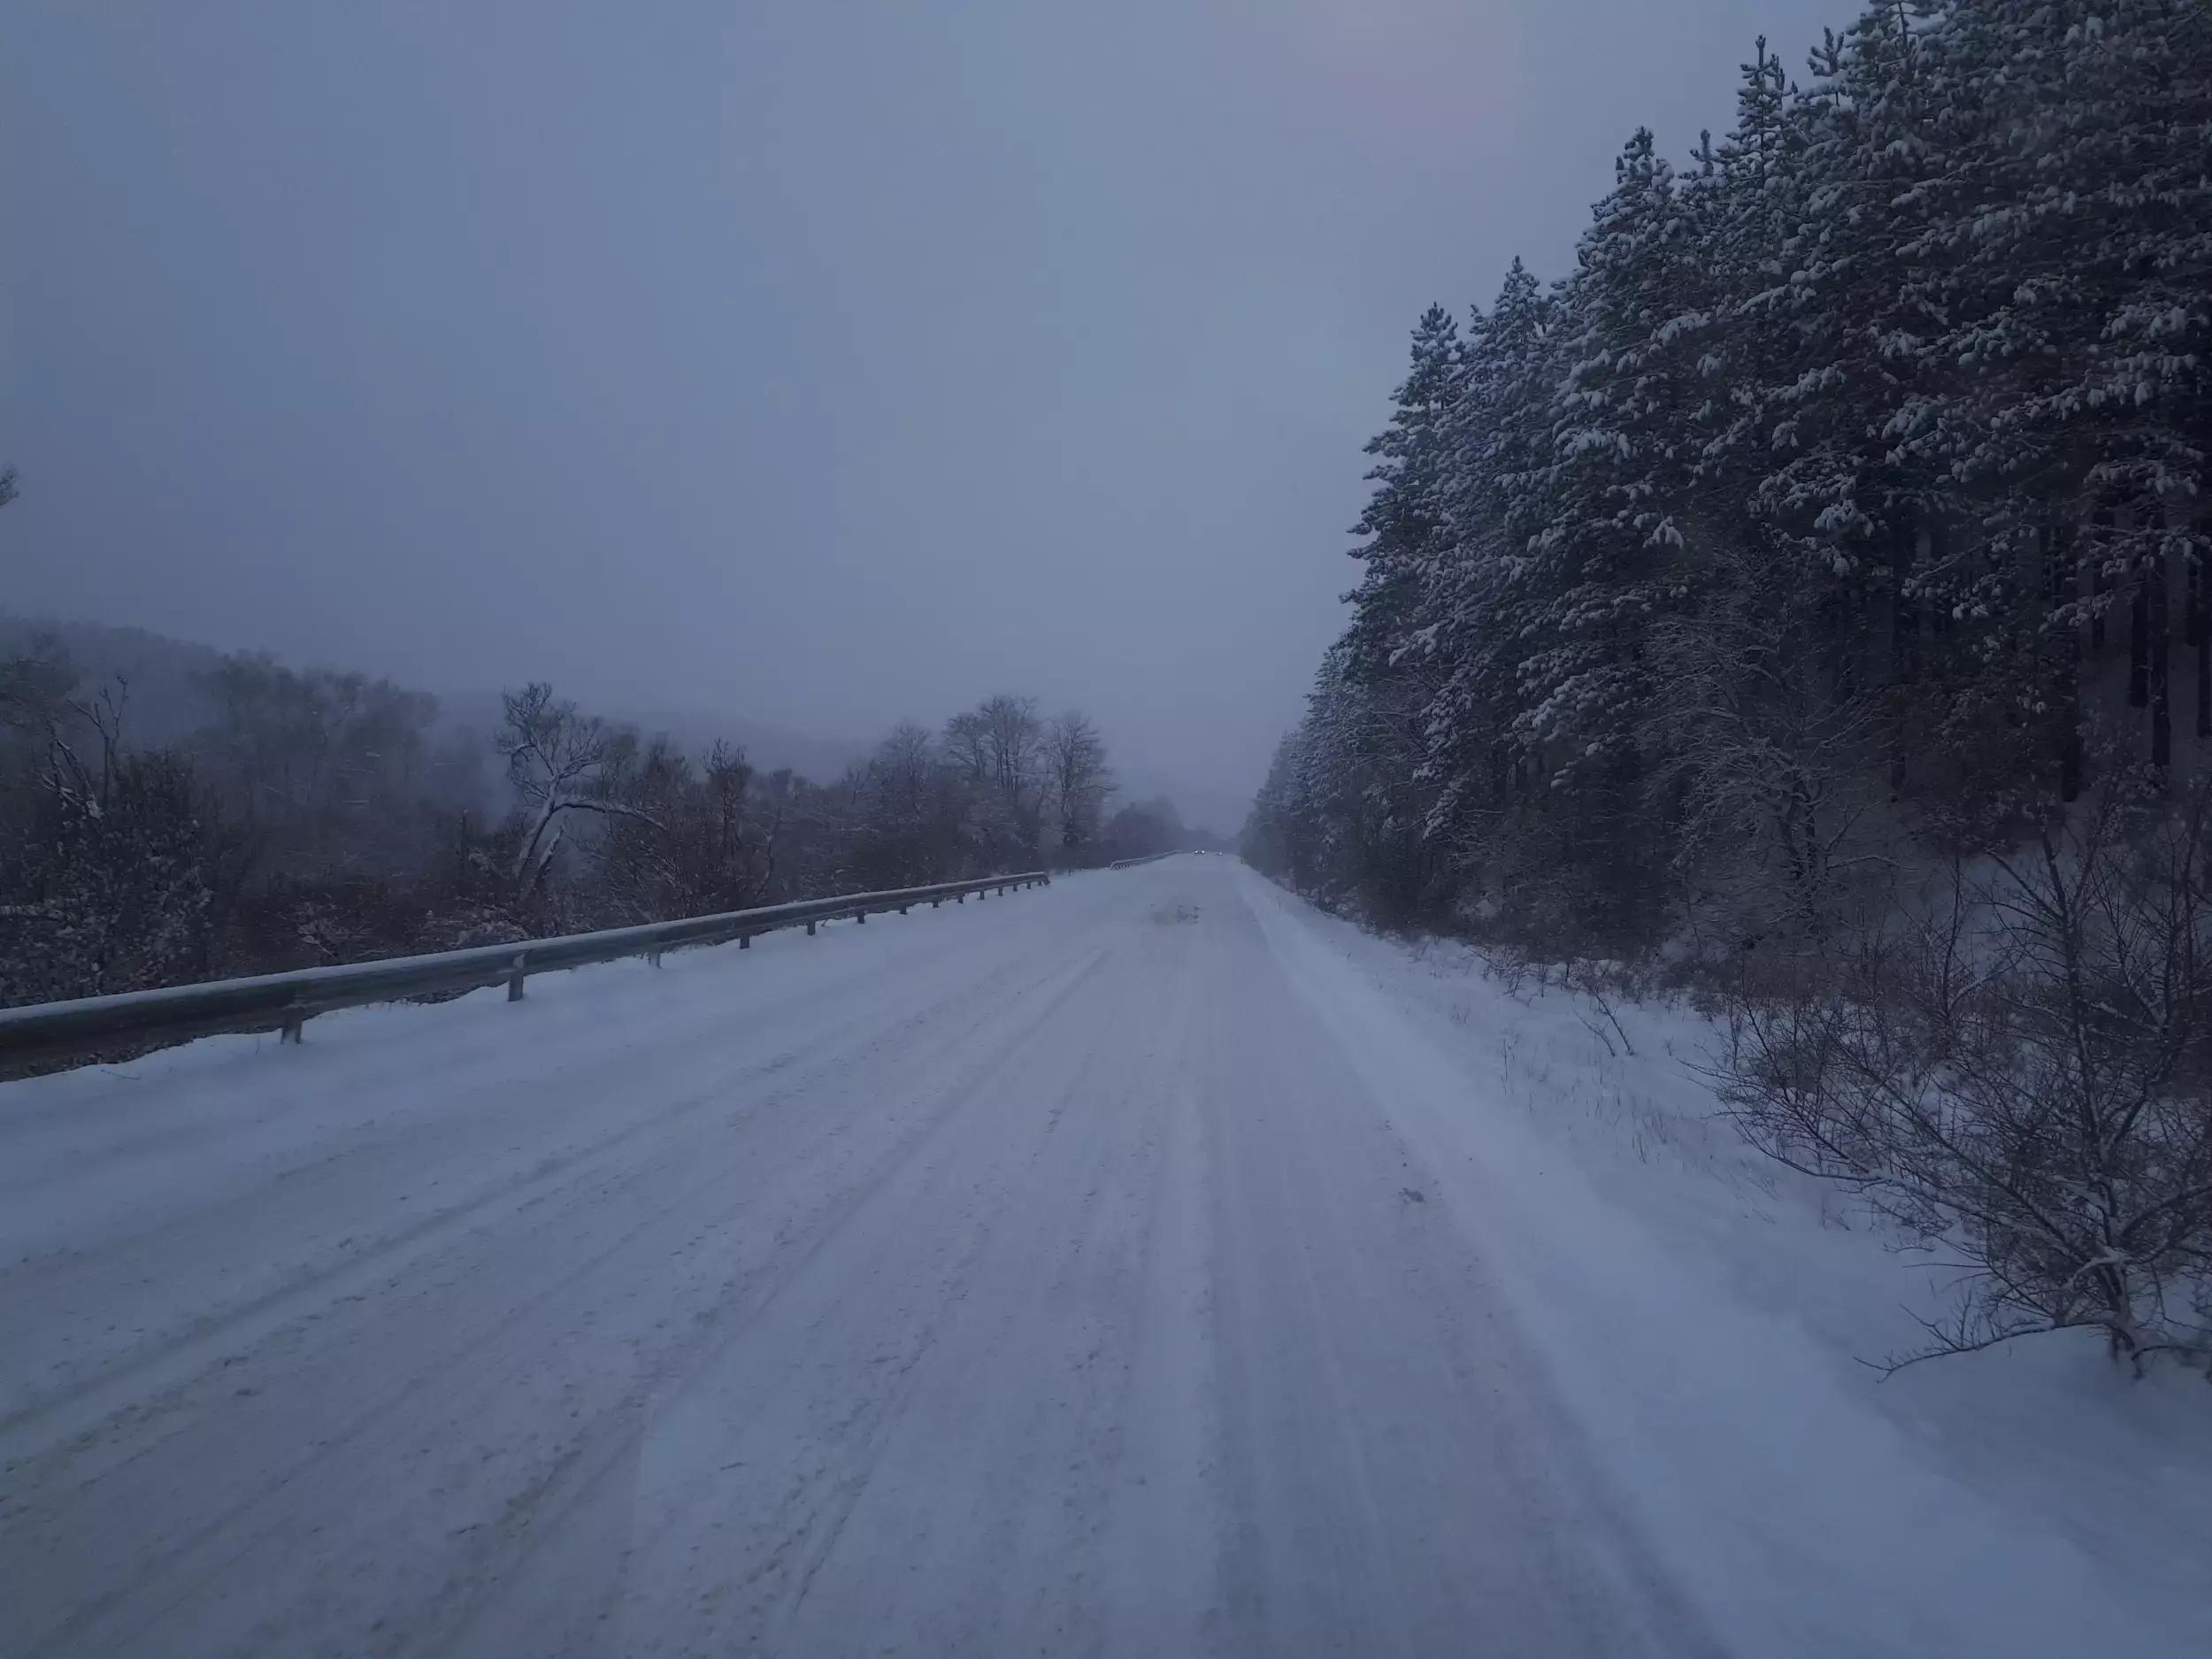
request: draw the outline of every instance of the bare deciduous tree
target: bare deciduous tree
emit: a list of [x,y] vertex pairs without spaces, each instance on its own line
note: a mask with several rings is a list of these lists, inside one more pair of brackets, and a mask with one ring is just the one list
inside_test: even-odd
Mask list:
[[519,901],[536,892],[565,837],[566,816],[574,812],[637,819],[664,829],[649,812],[611,797],[607,787],[611,774],[629,764],[635,754],[635,735],[580,713],[572,701],[555,698],[548,682],[531,682],[518,692],[503,693],[503,724],[495,741],[525,818],[512,866],[513,889]]
[[1958,1254],[1965,1292],[1952,1318],[1927,1322],[1933,1352],[1959,1351],[2043,1330],[2092,1325],[2136,1366],[2160,1351],[2212,1351],[2212,784],[2204,784],[2176,811],[2101,790],[2070,830],[2048,832],[2028,855],[1989,860],[1986,876],[1955,863],[1946,890],[1834,949],[1832,972],[1784,998],[1741,997],[1732,1012],[1732,1049],[1717,1073],[1730,1110],[1755,1145],[1793,1168],[1850,1187],[1890,1219]]
[[200,820],[197,787],[188,762],[166,751],[131,752],[122,741],[129,682],[119,677],[90,699],[71,697],[75,674],[59,657],[32,659],[0,669],[0,721],[34,741],[26,810],[0,826],[0,1003],[96,995],[173,982],[205,970],[210,901],[207,835]]
[[988,863],[1036,856],[1042,807],[1043,728],[1033,697],[1001,694],[952,718],[945,733],[945,753],[975,795],[973,833]]
[[1070,710],[1056,718],[1045,731],[1043,742],[1048,812],[1055,826],[1055,838],[1063,857],[1071,857],[1099,837],[1105,803],[1114,787],[1103,742],[1091,719],[1078,710]]
[[741,909],[758,900],[772,872],[774,820],[756,824],[747,797],[753,773],[741,749],[718,742],[697,767],[664,736],[610,758],[595,787],[602,804],[614,810],[592,850],[592,899],[585,919],[595,923],[665,920]]

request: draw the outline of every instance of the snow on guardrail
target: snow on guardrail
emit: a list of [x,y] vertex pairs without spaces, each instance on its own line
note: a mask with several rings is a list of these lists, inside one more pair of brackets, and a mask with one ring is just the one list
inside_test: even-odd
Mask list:
[[1030,872],[904,889],[843,895],[596,932],[0,1010],[0,1077],[35,1062],[88,1058],[118,1045],[171,1042],[216,1033],[280,1030],[287,1041],[299,1041],[306,1018],[338,1009],[507,983],[510,1001],[521,1000],[528,974],[738,940],[741,948],[760,933],[803,926],[810,935],[821,921],[898,910],[1050,883],[1048,872]]

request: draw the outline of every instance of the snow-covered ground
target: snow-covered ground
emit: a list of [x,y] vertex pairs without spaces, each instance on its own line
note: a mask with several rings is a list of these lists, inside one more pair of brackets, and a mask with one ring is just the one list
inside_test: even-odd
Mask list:
[[1185,857],[991,902],[541,979],[511,1009],[490,995],[319,1019],[303,1048],[218,1038],[127,1065],[0,1087],[0,1654],[228,1654],[2032,1655],[2212,1652],[2212,1551],[2201,1540],[2212,1460],[2212,1389],[2177,1376],[2127,1385],[2084,1339],[2020,1346],[1880,1378],[1858,1360],[1910,1344],[1926,1274],[1737,1148],[1679,1061],[1701,1030],[1682,1014],[1620,1010],[1635,1055],[1609,1054],[1563,995],[1517,1002],[1448,950],[1411,953],[1320,917],[1225,858]]

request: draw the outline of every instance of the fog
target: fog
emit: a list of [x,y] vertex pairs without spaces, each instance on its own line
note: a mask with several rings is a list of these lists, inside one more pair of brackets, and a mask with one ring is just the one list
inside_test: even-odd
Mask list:
[[1732,116],[1728,65],[1764,29],[1793,65],[1831,9],[1796,0],[1290,4],[35,4],[19,11],[4,60],[12,281],[0,457],[21,467],[24,495],[0,516],[5,603],[380,672],[455,695],[540,677],[599,707],[729,712],[833,739],[865,741],[902,717],[933,722],[1000,688],[1094,713],[1125,776],[1173,791],[1193,818],[1232,830],[1340,617],[1364,457],[1420,306],[1487,300],[1511,256],[1558,274],[1626,133],[1648,123],[1674,156]]

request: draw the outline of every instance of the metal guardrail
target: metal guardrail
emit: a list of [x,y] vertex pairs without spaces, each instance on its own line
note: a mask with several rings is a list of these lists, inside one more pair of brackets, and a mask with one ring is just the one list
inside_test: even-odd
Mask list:
[[1116,871],[1136,867],[1163,859],[1169,856],[1177,856],[1172,852],[1165,852],[1112,862],[1108,868]]
[[822,921],[897,911],[1050,883],[1048,872],[1033,872],[898,890],[851,895],[578,934],[0,1010],[0,1076],[28,1062],[83,1057],[116,1045],[170,1042],[210,1033],[280,1030],[286,1041],[299,1041],[305,1019],[335,1010],[432,994],[454,994],[503,981],[511,1001],[520,1001],[529,974],[641,956],[657,960],[666,950],[737,941],[742,949],[761,933],[803,926],[810,936]]

